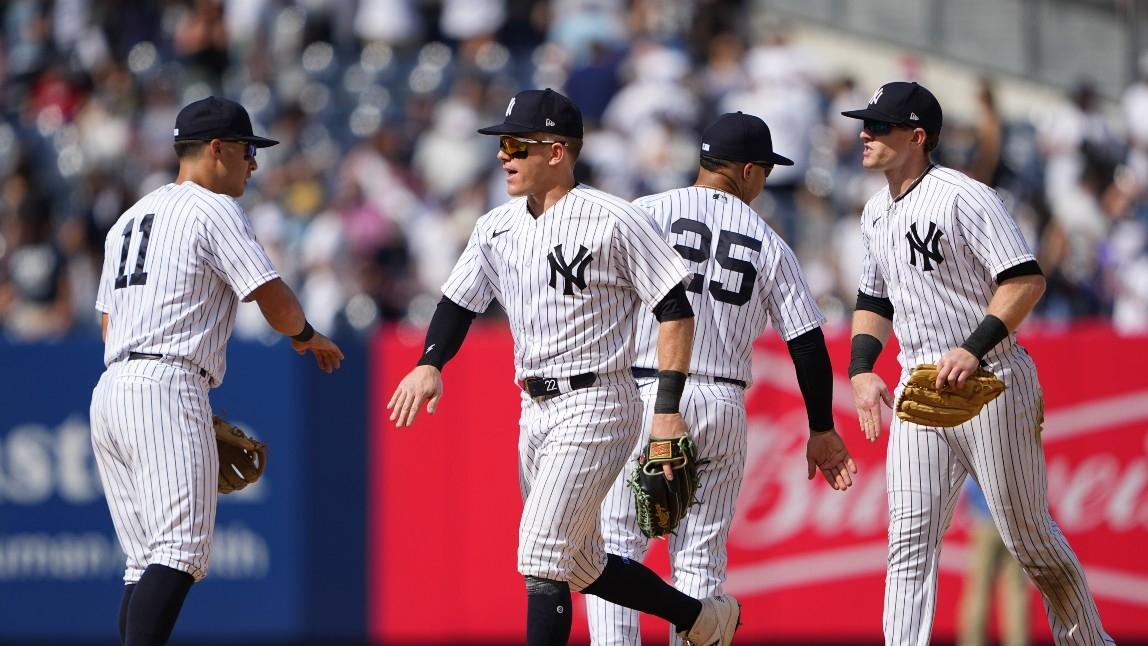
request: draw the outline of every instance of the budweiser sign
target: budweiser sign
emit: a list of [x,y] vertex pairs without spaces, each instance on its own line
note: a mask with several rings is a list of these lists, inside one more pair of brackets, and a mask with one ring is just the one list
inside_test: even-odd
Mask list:
[[[525,609],[522,581],[515,568],[517,529],[521,508],[516,481],[518,393],[512,382],[511,341],[504,326],[476,326],[447,372],[446,394],[434,416],[424,416],[416,433],[396,431],[380,405],[372,436],[371,597],[368,603],[372,637],[386,643],[521,643]],[[887,430],[875,444],[866,441],[858,428],[845,368],[850,349],[847,332],[829,335],[830,354],[839,372],[834,387],[835,420],[859,467],[852,489],[841,493],[805,477],[806,415],[785,345],[776,339],[757,345],[754,383],[747,395],[749,419],[746,473],[729,542],[727,589],[743,603],[743,624],[737,635],[744,643],[880,643],[887,539],[884,463]],[[1106,627],[1119,643],[1148,642],[1148,495],[1148,375],[1132,367],[1115,370],[1131,358],[1148,356],[1148,338],[1117,338],[1105,327],[1080,327],[1054,334],[1028,330],[1022,340],[1037,362],[1046,397],[1045,447],[1051,511],[1083,563]],[[953,642],[956,608],[966,564],[966,512],[960,504],[942,548],[934,642]],[[421,350],[422,332],[382,334],[375,348],[374,400],[383,402]],[[1043,609],[1033,590],[1033,642],[1051,642]],[[410,456],[447,453],[453,458],[420,463],[417,495],[412,495]],[[893,346],[883,352],[877,370],[891,383],[898,373]],[[646,638],[664,643],[667,627],[661,620],[642,619]],[[656,541],[648,564],[666,575],[665,542]],[[584,614],[576,603],[573,643],[586,643]],[[479,478],[483,487],[459,486]]]

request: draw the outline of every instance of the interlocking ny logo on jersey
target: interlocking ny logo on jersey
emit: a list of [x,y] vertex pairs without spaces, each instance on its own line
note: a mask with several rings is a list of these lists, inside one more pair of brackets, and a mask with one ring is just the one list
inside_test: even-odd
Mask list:
[[573,287],[577,286],[580,290],[586,289],[585,272],[593,257],[585,246],[580,245],[577,253],[568,263],[565,259],[562,250],[563,245],[559,244],[547,256],[551,271],[550,270],[549,286],[557,289],[557,280],[559,273],[565,278],[564,295],[573,295]]
[[921,254],[923,271],[930,271],[934,269],[932,262],[939,264],[945,261],[939,249],[940,240],[944,234],[935,223],[931,222],[927,233],[923,239],[918,232],[916,223],[912,224],[906,238],[910,245],[910,265],[917,266],[917,253]]

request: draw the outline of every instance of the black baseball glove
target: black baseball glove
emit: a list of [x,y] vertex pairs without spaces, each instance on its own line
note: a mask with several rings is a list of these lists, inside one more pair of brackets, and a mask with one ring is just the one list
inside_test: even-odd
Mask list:
[[[627,484],[634,492],[638,525],[644,535],[650,538],[660,537],[673,532],[691,505],[697,502],[695,498],[699,482],[695,443],[687,436],[664,440],[652,439],[637,460],[637,465]],[[673,480],[667,480],[662,467],[669,463],[673,472]]]

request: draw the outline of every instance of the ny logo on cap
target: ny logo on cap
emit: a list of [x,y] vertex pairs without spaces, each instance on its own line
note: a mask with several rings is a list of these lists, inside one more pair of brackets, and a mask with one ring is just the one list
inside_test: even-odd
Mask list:
[[876,104],[879,100],[883,93],[883,87],[877,89],[870,99],[869,104],[870,105]]
[[512,97],[505,112],[505,116],[509,117],[511,114],[516,101],[516,97]]

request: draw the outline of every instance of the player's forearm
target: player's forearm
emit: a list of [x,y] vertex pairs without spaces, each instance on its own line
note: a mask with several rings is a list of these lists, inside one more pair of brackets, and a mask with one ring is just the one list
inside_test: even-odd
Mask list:
[[805,403],[811,432],[832,430],[834,426],[832,414],[833,379],[831,363],[822,329],[818,327],[787,342],[787,346],[794,364],[799,387]]
[[854,312],[852,322],[852,336],[867,334],[877,339],[882,345],[886,344],[893,329],[892,321],[879,314],[871,311],[858,309]]
[[304,311],[295,294],[282,279],[276,278],[266,283],[255,290],[251,296],[257,303],[268,324],[279,333],[290,336],[299,334],[307,324]]
[[850,361],[847,374],[852,378],[860,374],[873,372],[876,361],[892,331],[892,321],[883,315],[870,310],[858,308],[854,313],[853,318]]
[[986,313],[997,317],[1005,324],[1009,331],[1015,331],[1039,301],[1045,291],[1046,281],[1042,275],[1027,275],[1008,279],[1000,284],[990,302]]
[[438,304],[428,327],[423,349],[418,365],[429,365],[441,370],[444,366],[459,350],[477,313],[466,309],[444,296]]
[[694,328],[694,317],[660,322],[658,329],[658,369],[675,371],[688,374],[692,350],[692,344]]

